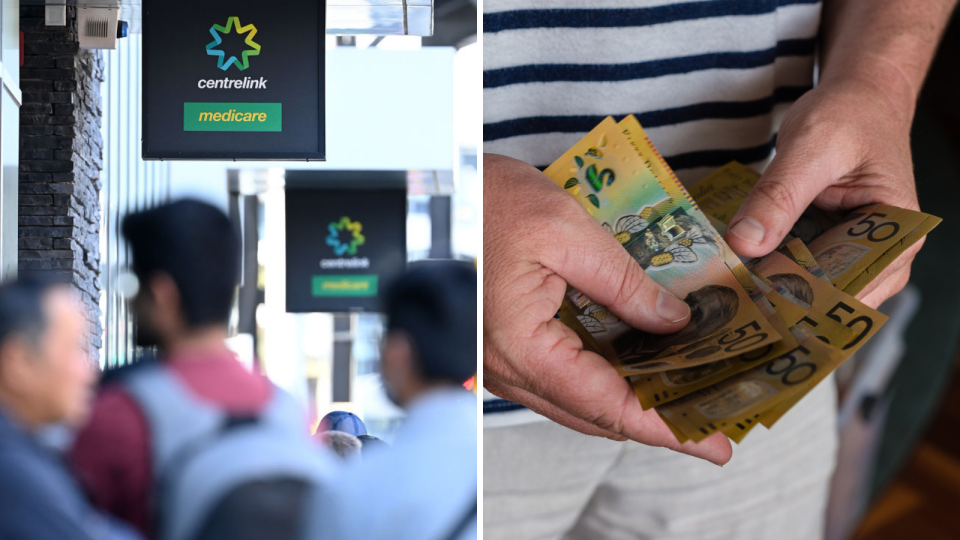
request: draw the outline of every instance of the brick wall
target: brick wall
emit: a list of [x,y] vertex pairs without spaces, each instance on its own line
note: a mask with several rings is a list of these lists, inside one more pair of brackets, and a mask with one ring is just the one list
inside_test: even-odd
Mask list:
[[80,50],[77,37],[76,7],[67,7],[68,23],[63,27],[47,27],[44,23],[44,6],[21,6],[21,29],[24,34],[24,63],[21,69],[21,86],[23,101],[20,111],[19,236],[19,272],[21,276],[37,272],[55,273],[68,276],[81,294],[91,325],[90,354],[95,359],[101,346],[99,265],[100,173],[103,163],[103,144],[100,132],[101,110],[100,84],[104,81],[104,62],[100,51]]

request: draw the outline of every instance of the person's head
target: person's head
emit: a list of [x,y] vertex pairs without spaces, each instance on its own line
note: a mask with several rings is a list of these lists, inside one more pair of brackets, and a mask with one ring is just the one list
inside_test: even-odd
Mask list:
[[391,399],[400,406],[404,406],[423,392],[438,386],[459,387],[476,372],[477,346],[477,275],[472,265],[454,261],[423,261],[412,264],[408,271],[389,287],[384,297],[383,306],[387,319],[387,332],[382,353],[382,374],[386,390]]
[[338,431],[350,434],[354,436],[367,435],[367,430],[365,424],[358,416],[352,413],[344,411],[332,411],[324,416],[321,420],[317,430],[318,432],[331,431]]
[[122,232],[132,249],[132,266],[139,282],[139,290],[133,304],[137,325],[137,343],[143,346],[157,345],[164,349],[175,347],[182,341],[214,329],[226,332],[236,287],[239,281],[240,249],[237,232],[225,214],[215,207],[199,201],[186,199],[127,216],[123,221]]
[[362,448],[361,442],[356,436],[340,431],[326,431],[317,433],[317,438],[324,444],[333,450],[339,456],[344,459],[352,459],[360,456]]
[[85,348],[88,325],[77,299],[68,285],[48,280],[27,279],[0,285],[0,404],[21,423],[30,428],[56,422],[78,423],[84,419],[88,410],[95,374]]

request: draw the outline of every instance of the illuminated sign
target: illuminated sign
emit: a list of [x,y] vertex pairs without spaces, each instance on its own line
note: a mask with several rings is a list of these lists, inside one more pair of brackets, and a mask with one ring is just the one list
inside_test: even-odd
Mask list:
[[144,159],[305,160],[325,160],[324,60],[325,2],[237,0],[213,0],[198,2],[191,0],[143,0],[143,130],[142,153]]
[[286,306],[288,312],[313,312],[366,311],[379,309],[379,295],[387,284],[404,270],[406,265],[406,217],[407,183],[405,171],[286,171]]

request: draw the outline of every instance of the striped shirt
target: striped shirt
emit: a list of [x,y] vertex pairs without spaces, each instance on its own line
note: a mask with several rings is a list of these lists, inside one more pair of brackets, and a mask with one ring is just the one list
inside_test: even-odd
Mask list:
[[[634,113],[682,182],[689,185],[733,159],[762,171],[772,156],[779,124],[788,107],[813,86],[816,42],[821,8],[819,0],[702,0],[678,3],[658,0],[484,0],[483,19],[484,152],[502,154],[545,168],[607,116],[622,117]],[[485,395],[485,426],[490,416],[518,416],[516,405]]]

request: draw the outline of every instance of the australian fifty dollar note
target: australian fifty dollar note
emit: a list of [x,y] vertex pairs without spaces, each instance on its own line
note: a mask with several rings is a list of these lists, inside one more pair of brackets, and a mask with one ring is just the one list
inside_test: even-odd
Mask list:
[[738,355],[781,340],[781,335],[768,319],[774,312],[764,314],[755,302],[765,300],[759,290],[746,291],[743,282],[750,277],[744,268],[744,277],[738,279],[727,263],[736,257],[709,222],[690,205],[692,201],[679,184],[669,186],[673,196],[661,185],[635,147],[612,118],[607,118],[546,170],[546,174],[570,193],[608,230],[650,277],[690,305],[692,314],[690,323],[682,330],[673,334],[657,335],[634,329],[575,289],[568,290],[562,312],[564,322],[578,333],[586,347],[606,357],[624,376],[702,364]]

